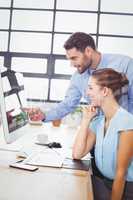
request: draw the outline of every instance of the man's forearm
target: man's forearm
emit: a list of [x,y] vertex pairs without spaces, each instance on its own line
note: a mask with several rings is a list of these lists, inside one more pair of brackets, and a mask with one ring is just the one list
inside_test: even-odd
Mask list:
[[75,107],[67,107],[63,106],[59,103],[60,104],[56,106],[58,107],[52,108],[45,114],[45,118],[44,122],[47,122],[52,121],[58,119],[60,119],[64,117],[68,114],[73,111]]

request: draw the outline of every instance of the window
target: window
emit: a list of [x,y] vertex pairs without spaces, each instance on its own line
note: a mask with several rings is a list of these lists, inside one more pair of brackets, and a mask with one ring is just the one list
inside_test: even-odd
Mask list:
[[[96,29],[97,15],[95,14],[86,13],[82,13],[62,12],[57,12],[56,16],[55,27],[55,31],[68,32],[72,32],[81,31],[85,32],[96,33]],[[87,24],[85,23],[86,21],[87,23]]]
[[7,51],[8,41],[8,32],[2,31],[0,33],[0,51]]
[[0,0],[0,7],[10,7],[11,4],[11,0],[5,0],[7,1],[3,0]]
[[44,0],[46,1],[42,0],[36,0],[38,1],[34,0],[21,0],[17,1],[19,0],[14,0],[14,7],[25,8],[30,8],[45,9],[43,8],[48,9],[52,8],[51,9],[54,7],[54,0]]
[[133,47],[133,28],[132,24],[133,18],[133,0],[113,0],[109,1],[105,0],[40,0],[0,0],[0,25],[0,63],[1,65],[24,74],[25,84],[27,99],[37,102],[49,101],[52,102],[61,101],[64,97],[69,84],[69,79],[76,69],[70,65],[70,61],[66,60],[65,51],[63,46],[65,42],[72,33],[78,31],[90,33],[95,41],[99,51],[109,53],[114,53],[125,54],[133,57],[132,49]]
[[113,38],[109,37],[100,37],[99,42],[99,50],[103,52],[104,52],[108,53],[106,52],[114,53],[123,54],[133,57],[133,53],[132,49],[133,45],[133,39],[127,38],[115,38],[111,37]]
[[77,0],[72,0],[74,1],[68,0],[57,0],[57,9],[61,9],[72,10],[98,10],[98,0],[83,0],[85,1]]
[[103,14],[105,15],[101,15],[100,22],[100,33],[103,34],[108,34],[127,35],[131,35],[132,37],[133,33],[133,28],[132,24],[133,20],[133,16],[129,16],[115,15],[111,15]]
[[12,27],[13,29],[24,30],[31,30],[46,31],[50,31],[52,30],[53,16],[53,12],[47,11],[43,12],[45,11],[40,12],[42,11],[26,11],[28,10],[22,11],[18,10],[14,10],[13,12]]
[[47,61],[46,59],[34,58],[21,58],[13,57],[12,60],[12,70],[20,72],[24,72],[39,73],[46,73],[47,69]]
[[63,54],[64,55],[65,54],[65,50],[64,50],[63,46],[65,42],[70,35],[71,34],[55,34],[54,38],[54,42],[53,53],[58,54]]
[[75,69],[74,67],[70,66],[70,62],[67,60],[63,60],[59,59],[61,60],[58,59],[56,60],[55,61],[55,74],[68,74],[72,75],[74,73]]
[[9,27],[10,11],[8,10],[0,10],[0,20],[1,18],[0,23],[0,28],[3,29],[8,29]]
[[17,33],[15,32],[11,34],[11,46],[10,50],[16,52],[21,52],[38,53],[50,53],[51,43],[51,36],[50,34],[46,34],[28,33]]
[[114,0],[109,1],[105,0],[101,0],[101,10],[103,11],[114,12],[133,13],[133,4],[132,0],[125,0],[127,1],[123,0],[116,0],[118,1]]
[[25,88],[26,97],[30,99],[38,99],[42,100],[47,99],[48,91],[48,79],[38,78],[28,78],[30,77],[24,79],[25,83],[24,82]]
[[51,85],[50,98],[52,100],[58,101],[63,99],[65,95],[65,93],[67,89],[69,84],[69,80],[62,80],[54,79],[51,81]]

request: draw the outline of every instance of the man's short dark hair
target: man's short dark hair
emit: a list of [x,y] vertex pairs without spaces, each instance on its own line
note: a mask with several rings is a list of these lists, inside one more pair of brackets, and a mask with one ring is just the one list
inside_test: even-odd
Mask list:
[[80,51],[83,52],[84,52],[85,48],[88,46],[95,50],[96,48],[94,40],[89,34],[81,32],[75,32],[77,33],[73,33],[68,39],[65,43],[64,46],[65,49],[68,50],[74,48],[75,48]]

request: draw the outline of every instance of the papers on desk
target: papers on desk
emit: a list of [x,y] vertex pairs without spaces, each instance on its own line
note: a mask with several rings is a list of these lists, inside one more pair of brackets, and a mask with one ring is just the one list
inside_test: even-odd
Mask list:
[[77,160],[77,161],[72,159],[72,149],[56,149],[44,148],[44,149],[38,152],[34,153],[26,159],[24,161],[25,164],[33,165],[38,166],[58,167],[61,168],[61,167],[75,169],[88,170],[90,165],[90,161],[91,157],[90,154],[89,154],[81,159],[83,160]]
[[58,167],[61,168],[61,167],[66,168],[77,169],[88,170],[89,165],[90,166],[89,162],[91,158],[90,154],[89,154],[84,157],[83,157],[81,161],[76,161],[72,159],[72,148],[61,148],[57,149],[53,148],[51,149],[44,146],[36,145],[37,144],[27,145],[23,145],[23,147],[19,144],[5,144],[7,145],[2,145],[0,146],[0,150],[6,151],[10,151],[17,152],[16,155],[18,157],[26,157],[26,158],[23,162],[26,164],[38,166]]
[[49,148],[45,149],[43,150],[45,151],[41,151],[28,157],[28,158],[24,160],[25,165],[26,164],[38,166],[45,166],[56,167],[60,167],[58,168],[62,167],[63,162],[64,158],[65,157],[63,157],[59,154],[51,149],[47,149]]

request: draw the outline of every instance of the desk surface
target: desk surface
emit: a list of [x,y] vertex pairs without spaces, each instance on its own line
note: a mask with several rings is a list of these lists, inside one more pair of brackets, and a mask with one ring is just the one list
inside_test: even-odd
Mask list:
[[[50,200],[93,200],[92,189],[91,184],[90,173],[84,171],[59,168],[40,167],[38,171],[32,172],[10,168],[9,167],[9,163],[13,162],[16,158],[16,152],[0,151],[0,200],[40,200],[45,200],[43,199]],[[55,128],[44,126],[44,129],[49,135],[50,140],[52,138],[59,141],[65,145],[71,145],[73,142],[74,131],[63,127],[59,128]],[[42,130],[42,127],[34,127],[37,128],[39,134],[39,129]]]

